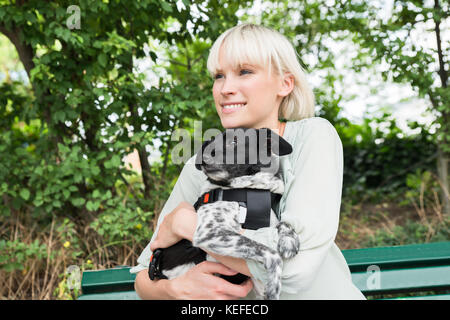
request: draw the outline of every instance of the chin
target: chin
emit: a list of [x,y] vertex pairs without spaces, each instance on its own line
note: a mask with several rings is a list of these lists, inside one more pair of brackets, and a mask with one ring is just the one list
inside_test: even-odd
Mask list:
[[234,122],[222,122],[222,125],[224,129],[230,129],[242,127],[245,127],[245,125],[240,123]]
[[246,125],[241,119],[221,119],[221,123],[224,129],[229,129],[241,127],[247,127],[247,123]]

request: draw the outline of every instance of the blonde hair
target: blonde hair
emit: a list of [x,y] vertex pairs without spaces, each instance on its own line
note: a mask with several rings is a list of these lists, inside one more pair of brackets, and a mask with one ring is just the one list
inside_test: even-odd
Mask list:
[[223,44],[224,54],[234,67],[239,67],[245,63],[256,64],[263,67],[268,63],[269,75],[273,64],[276,72],[282,76],[284,72],[288,72],[293,75],[295,80],[292,92],[283,99],[280,105],[279,112],[279,118],[283,118],[287,120],[298,120],[314,116],[314,109],[315,101],[313,92],[307,82],[305,73],[297,58],[297,54],[294,48],[287,38],[278,32],[263,26],[252,24],[243,24],[230,28],[218,37],[211,48],[207,63],[207,67],[211,77],[220,69],[219,60],[219,52]]

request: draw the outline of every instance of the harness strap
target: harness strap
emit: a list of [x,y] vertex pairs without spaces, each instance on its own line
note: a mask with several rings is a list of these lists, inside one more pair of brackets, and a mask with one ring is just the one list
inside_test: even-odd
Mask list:
[[[198,264],[206,260],[206,252],[197,247],[193,247],[191,242],[183,238],[182,240],[168,248],[160,248],[155,250],[150,258],[148,274],[151,280],[157,279],[167,279],[167,277],[162,274],[162,270],[169,270],[183,264],[193,262]],[[168,258],[165,258],[166,254]]]
[[256,230],[263,227],[268,227],[270,224],[270,218],[271,208],[277,213],[278,204],[281,197],[281,194],[272,193],[267,190],[254,189],[250,188],[226,189],[216,188],[200,196],[194,205],[194,207],[197,211],[201,205],[218,201],[234,201],[238,202],[240,206],[246,208],[247,212],[245,221],[242,227],[245,229],[249,229]]

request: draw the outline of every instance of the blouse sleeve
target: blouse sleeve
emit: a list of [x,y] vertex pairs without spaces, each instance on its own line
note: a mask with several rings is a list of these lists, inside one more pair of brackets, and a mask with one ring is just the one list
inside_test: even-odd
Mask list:
[[[297,157],[292,159],[292,168],[288,168],[286,174],[292,176],[286,180],[291,182],[285,189],[283,196],[285,200],[285,208],[280,208],[282,220],[291,224],[299,236],[300,242],[300,251],[294,258],[284,261],[282,280],[282,290],[288,293],[295,294],[307,288],[313,282],[316,272],[326,256],[335,239],[338,227],[341,198],[343,173],[343,153],[341,141],[335,129],[326,119],[315,118],[305,122],[294,142],[294,148],[299,147],[300,152],[293,155]],[[245,230],[244,235],[256,241],[263,243],[276,250],[278,241],[278,236],[275,227],[270,227],[257,230]],[[267,278],[267,274],[262,265],[252,260],[247,260],[248,267],[252,275],[265,283]]]
[[194,204],[200,195],[199,193],[201,189],[201,184],[204,179],[200,171],[195,168],[195,155],[190,158],[184,166],[174,187],[160,214],[155,231],[151,239],[137,260],[138,265],[130,269],[130,273],[137,273],[149,267],[149,260],[152,254],[150,247],[150,243],[155,237],[159,229],[160,224],[166,215],[172,211],[183,201],[185,201]]

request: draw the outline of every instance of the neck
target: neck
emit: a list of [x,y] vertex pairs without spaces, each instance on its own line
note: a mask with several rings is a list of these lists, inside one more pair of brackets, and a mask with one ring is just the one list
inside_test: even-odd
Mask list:
[[283,136],[284,132],[285,123],[278,120],[277,120],[276,124],[263,126],[259,126],[259,127],[255,129],[258,129],[264,127],[266,127],[270,129],[274,132],[281,137]]

